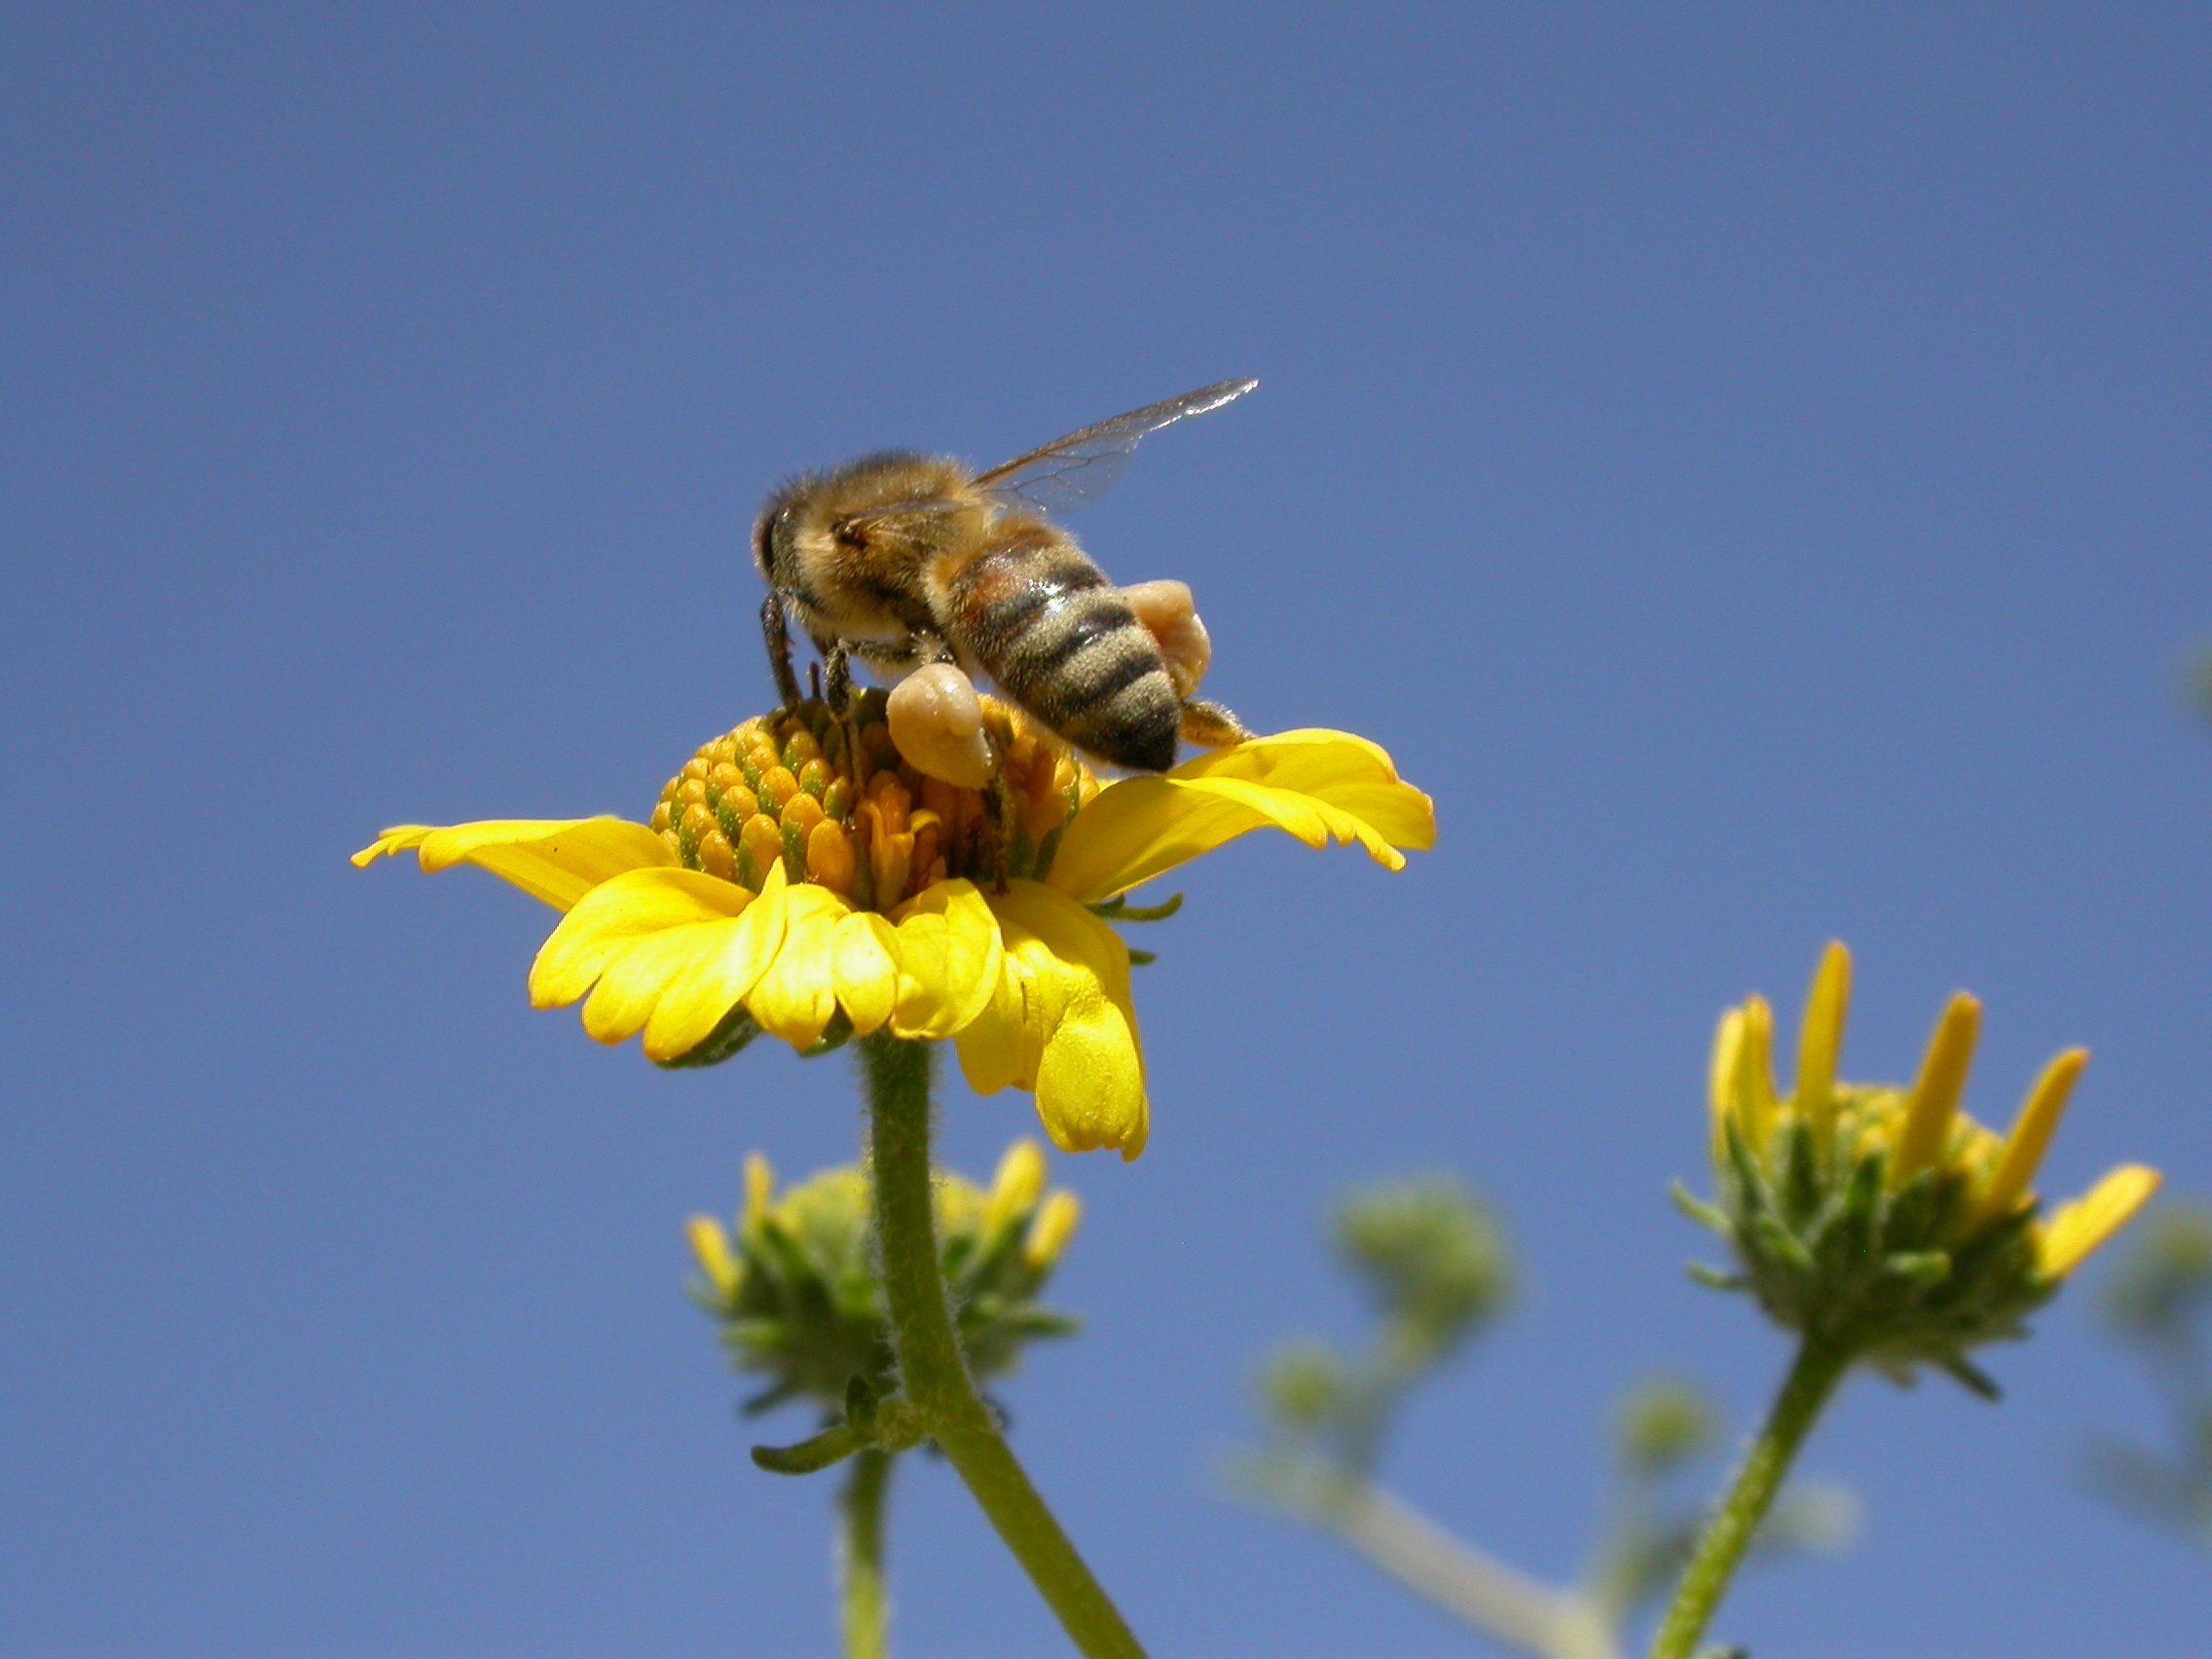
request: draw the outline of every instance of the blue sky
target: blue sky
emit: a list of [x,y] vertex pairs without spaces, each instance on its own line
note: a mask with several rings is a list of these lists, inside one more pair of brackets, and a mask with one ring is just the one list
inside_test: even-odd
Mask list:
[[[791,470],[899,443],[997,461],[1082,423],[1225,376],[1259,375],[1255,397],[1154,440],[1081,533],[1115,577],[1190,579],[1218,645],[1211,688],[1262,728],[1332,723],[1379,738],[1439,803],[1441,845],[1402,875],[1256,838],[1199,866],[1139,985],[1156,1124],[1142,1161],[1057,1161],[1088,1208],[1058,1295],[1090,1325],[1009,1386],[1022,1456],[1159,1652],[1260,1655],[1477,1650],[1328,1547],[1222,1500],[1208,1470],[1241,1433],[1253,1358],[1288,1328],[1353,1329],[1315,1235],[1346,1182],[1442,1165],[1494,1198],[1527,1266],[1522,1310],[1414,1411],[1391,1478],[1444,1521],[1545,1574],[1572,1567],[1600,1495],[1600,1419],[1632,1377],[1672,1369],[1753,1413],[1785,1357],[1749,1309],[1683,1281],[1699,1240],[1663,1191],[1701,1172],[1704,1050],[1719,1008],[1757,987],[1792,1011],[1824,939],[1851,940],[1861,969],[1846,1072],[1900,1077],[1952,987],[1985,999],[1973,1109],[2002,1120],[2050,1051],[2083,1042],[2097,1055],[2051,1162],[2063,1188],[2134,1157],[2212,1192],[2212,745],[2176,687],[2212,622],[2211,22],[2182,8],[865,10],[16,7],[0,18],[0,680],[11,854],[0,881],[0,1015],[9,1060],[0,1176],[0,1653],[26,1655],[797,1654],[830,1652],[828,1485],[756,1474],[708,1326],[682,1299],[683,1215],[732,1204],[748,1148],[795,1175],[855,1151],[850,1076],[778,1051],[674,1078],[526,1006],[522,979],[548,913],[485,877],[344,864],[384,823],[645,810],[691,747],[766,702],[744,538],[760,497]],[[1855,1382],[1806,1464],[1862,1491],[1870,1530],[1851,1556],[1749,1579],[1719,1631],[1772,1654],[2181,1654],[2212,1618],[2212,1564],[2082,1495],[2078,1455],[2092,1430],[2157,1434],[2156,1401],[2071,1296],[1991,1362],[2008,1401]],[[910,1655],[1049,1652],[1050,1623],[940,1468],[912,1468],[894,1500],[896,1636]],[[954,1089],[943,1112],[949,1158],[977,1172],[1033,1121],[1026,1098]]]

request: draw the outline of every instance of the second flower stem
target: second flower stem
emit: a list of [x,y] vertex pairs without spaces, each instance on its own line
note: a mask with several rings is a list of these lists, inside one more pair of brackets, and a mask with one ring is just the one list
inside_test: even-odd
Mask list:
[[876,1035],[859,1045],[868,1088],[873,1205],[893,1344],[905,1397],[1081,1652],[1092,1659],[1143,1659],[1143,1650],[1017,1462],[972,1380],[950,1317],[937,1245],[932,1190],[930,1086],[934,1047]]
[[1808,1337],[1803,1344],[1769,1415],[1697,1545],[1650,1651],[1650,1659],[1690,1659],[1781,1487],[1795,1455],[1853,1361],[1849,1348]]
[[888,1609],[883,1567],[884,1505],[895,1455],[872,1447],[854,1456],[841,1498],[844,1526],[841,1560],[845,1651],[847,1659],[886,1659]]

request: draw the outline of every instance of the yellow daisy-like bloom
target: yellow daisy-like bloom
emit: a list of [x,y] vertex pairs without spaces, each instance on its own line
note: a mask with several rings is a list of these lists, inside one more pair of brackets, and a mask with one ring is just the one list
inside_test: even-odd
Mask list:
[[[745,1162],[745,1204],[733,1227],[714,1215],[690,1217],[685,1232],[703,1277],[691,1287],[695,1300],[722,1324],[735,1364],[771,1380],[771,1397],[808,1396],[832,1409],[844,1406],[851,1378],[864,1376],[878,1398],[897,1392],[881,1284],[870,1264],[874,1241],[868,1173],[857,1164],[830,1168],[778,1192],[768,1161],[756,1153]],[[1012,1371],[1029,1341],[1072,1332],[1075,1322],[1045,1309],[1037,1300],[1075,1233],[1082,1206],[1073,1192],[1048,1189],[1048,1159],[1037,1143],[1024,1139],[1008,1148],[988,1188],[947,1170],[933,1182],[939,1251],[968,1361],[976,1376],[990,1380]]]
[[1785,1326],[1841,1337],[1848,1346],[1900,1371],[1921,1360],[1938,1363],[1980,1386],[1963,1352],[1976,1343],[2017,1334],[2021,1318],[2134,1215],[2159,1185],[2155,1169],[2123,1164],[2046,1218],[2032,1183],[2088,1054],[2078,1048],[2056,1055],[2032,1087],[2008,1135],[1998,1136],[1960,1110],[1978,1030],[1979,1003],[1960,992],[1938,1019],[1915,1082],[1908,1087],[1845,1083],[1835,1074],[1850,996],[1851,960],[1841,943],[1829,944],[1815,975],[1802,1022],[1793,1090],[1782,1092],[1773,1074],[1773,1011],[1757,995],[1722,1015],[1714,1047],[1711,1079],[1713,1154],[1722,1192],[1719,1206],[1688,1206],[1731,1240],[1744,1271],[1740,1279]]
[[394,827],[353,857],[356,865],[413,849],[425,871],[475,863],[566,913],[533,965],[529,991],[539,1008],[582,1002],[586,1033],[610,1045],[642,1032],[645,1054],[661,1065],[712,1064],[764,1031],[804,1051],[848,1034],[952,1041],[974,1089],[1032,1089],[1046,1129],[1063,1151],[1113,1147],[1134,1159],[1147,1139],[1148,1106],[1125,944],[1102,916],[1128,890],[1252,830],[1274,825],[1313,847],[1355,842],[1388,869],[1434,841],[1433,808],[1376,745],[1346,733],[1303,729],[1204,754],[1168,773],[1102,784],[1011,708],[985,699],[985,718],[1002,760],[999,801],[919,775],[892,745],[880,690],[857,698],[851,741],[820,703],[751,720],[704,747],[665,789],[648,826],[608,818]]

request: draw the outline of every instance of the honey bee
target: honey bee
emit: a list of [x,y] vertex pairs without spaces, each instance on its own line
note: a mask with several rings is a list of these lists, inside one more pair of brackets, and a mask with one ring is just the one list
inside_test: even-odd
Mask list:
[[[1109,764],[1155,773],[1173,766],[1179,737],[1211,748],[1248,736],[1228,711],[1191,696],[1203,666],[1203,633],[1179,583],[1149,584],[1135,605],[1048,515],[1094,500],[1114,482],[1141,438],[1180,420],[1211,411],[1255,388],[1256,380],[1221,383],[1090,425],[978,474],[955,460],[901,452],[876,455],[790,483],[769,499],[755,529],[754,557],[770,589],[760,614],[777,689],[787,708],[800,702],[788,624],[794,618],[823,656],[830,710],[841,714],[849,691],[849,657],[857,656],[889,680],[940,662],[991,678],[1011,700],[1070,745]],[[1157,589],[1179,593],[1182,615],[1161,619]]]

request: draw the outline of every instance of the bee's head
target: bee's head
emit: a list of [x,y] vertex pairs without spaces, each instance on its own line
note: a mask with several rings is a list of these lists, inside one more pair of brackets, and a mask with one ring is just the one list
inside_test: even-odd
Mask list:
[[753,535],[753,553],[756,567],[764,578],[773,585],[777,580],[779,568],[789,569],[794,488],[787,487],[769,498],[756,521]]

